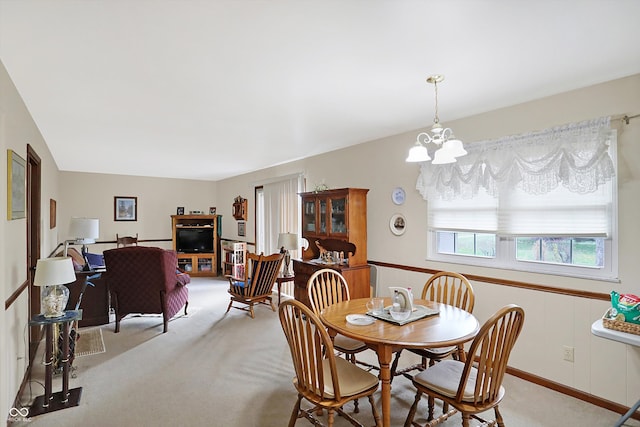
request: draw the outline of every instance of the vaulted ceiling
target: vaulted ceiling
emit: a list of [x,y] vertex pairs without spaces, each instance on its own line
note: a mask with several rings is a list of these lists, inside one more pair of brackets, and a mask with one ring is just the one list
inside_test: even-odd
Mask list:
[[540,0],[532,3],[506,0],[181,0],[0,0],[0,58],[39,128],[61,170],[176,178],[217,180],[430,125],[434,114],[433,86],[424,81],[429,74],[445,74],[445,81],[438,86],[440,120],[447,121],[634,74],[640,73],[640,0]]

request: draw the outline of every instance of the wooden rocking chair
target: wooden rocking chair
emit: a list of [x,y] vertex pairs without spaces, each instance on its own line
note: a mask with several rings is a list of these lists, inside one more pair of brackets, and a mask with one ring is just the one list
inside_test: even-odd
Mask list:
[[[284,255],[280,253],[266,256],[262,253],[259,255],[251,253],[247,253],[245,262],[244,277],[235,277],[231,275],[225,276],[229,279],[230,285],[229,292],[231,299],[226,312],[232,307],[249,312],[252,318],[255,318],[253,306],[258,303],[267,304],[271,306],[272,311],[276,311],[272,301],[272,289],[278,275]],[[234,306],[234,302],[245,305],[240,307]]]

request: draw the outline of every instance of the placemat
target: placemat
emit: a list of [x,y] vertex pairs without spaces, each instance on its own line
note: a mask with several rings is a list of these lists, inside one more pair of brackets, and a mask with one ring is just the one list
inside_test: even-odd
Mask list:
[[408,318],[404,320],[395,320],[389,313],[389,307],[385,308],[382,313],[378,314],[369,311],[366,314],[373,317],[386,321],[399,325],[403,325],[423,318],[439,314],[439,310],[430,308],[420,305],[414,306],[414,310]]

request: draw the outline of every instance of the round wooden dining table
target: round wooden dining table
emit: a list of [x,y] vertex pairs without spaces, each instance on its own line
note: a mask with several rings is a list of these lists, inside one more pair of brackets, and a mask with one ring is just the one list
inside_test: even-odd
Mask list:
[[[479,322],[473,315],[457,307],[425,300],[415,300],[414,304],[440,310],[438,314],[410,322],[400,326],[394,323],[376,318],[371,325],[354,325],[347,322],[346,316],[350,314],[363,314],[367,312],[366,304],[371,298],[362,298],[340,302],[327,307],[322,311],[320,317],[332,337],[338,333],[364,342],[377,353],[380,370],[382,418],[384,427],[390,426],[391,387],[390,368],[393,352],[407,348],[431,348],[452,346],[461,344],[473,339],[479,330]],[[385,298],[385,307],[391,304],[391,298]]]

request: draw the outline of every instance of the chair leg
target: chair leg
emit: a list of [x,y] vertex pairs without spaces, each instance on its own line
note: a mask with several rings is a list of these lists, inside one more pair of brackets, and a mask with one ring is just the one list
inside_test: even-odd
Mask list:
[[333,427],[334,423],[335,414],[335,410],[333,408],[329,408],[331,409],[328,409],[328,419],[327,421],[328,427]]
[[495,417],[498,427],[504,427],[504,424],[503,419],[499,410],[498,406],[497,404],[494,408]]
[[469,427],[470,418],[470,414],[468,413],[462,413],[462,426],[465,427]]
[[255,316],[253,304],[252,304],[249,306],[250,310],[250,314],[252,319],[255,319]]
[[168,330],[168,321],[169,321],[167,312],[164,309],[163,311],[163,333],[166,333]]
[[230,300],[228,307],[225,313],[228,313],[231,307],[232,307],[233,301],[234,300]]
[[187,312],[188,302],[189,301],[185,302],[184,313],[185,317],[187,314]]
[[372,414],[374,418],[375,422],[375,426],[378,427],[381,425],[381,420],[376,407],[375,402],[373,395],[369,395],[368,398],[369,401],[372,409]]
[[433,420],[434,416],[434,410],[435,402],[435,398],[430,395],[428,397],[428,421],[429,421]]
[[402,350],[398,350],[393,360],[390,372],[390,383],[392,383],[393,379],[396,375],[397,368],[399,360]]
[[418,390],[415,397],[414,401],[407,416],[407,418],[405,422],[404,427],[409,427],[412,425],[419,402],[421,398],[422,392]]
[[301,394],[298,394],[298,397],[293,409],[288,426],[290,427],[294,427],[295,424],[297,420],[299,412],[300,412],[300,407],[302,396]]

